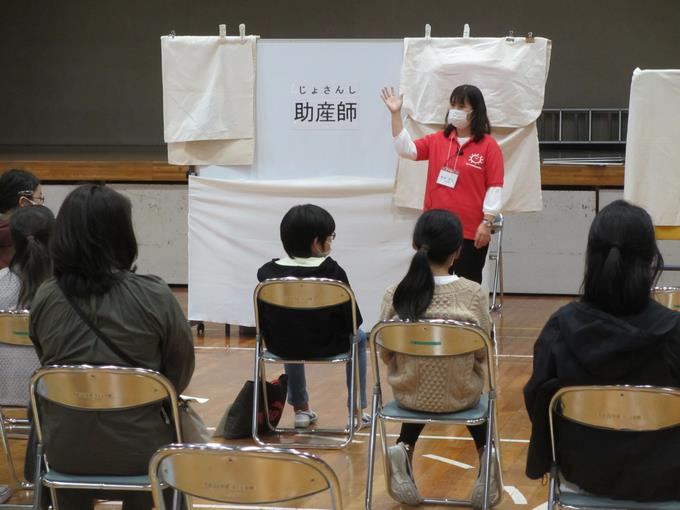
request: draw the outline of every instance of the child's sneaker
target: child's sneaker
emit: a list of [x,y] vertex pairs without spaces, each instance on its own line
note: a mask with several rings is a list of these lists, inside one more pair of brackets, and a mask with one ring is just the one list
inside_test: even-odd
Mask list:
[[391,491],[397,501],[410,505],[418,505],[422,502],[422,498],[419,493],[413,477],[407,450],[405,443],[399,443],[396,445],[388,448],[388,457],[390,465],[391,476],[389,481]]
[[[370,414],[364,412],[361,416],[359,421],[358,428],[355,429],[356,431],[361,430],[365,428],[369,428],[371,424],[371,415],[368,415]],[[357,420],[357,417],[355,417],[355,420]],[[349,419],[347,423],[349,424]]]
[[311,410],[299,410],[295,412],[295,417],[294,424],[295,428],[306,428],[317,421],[318,417],[317,413]]

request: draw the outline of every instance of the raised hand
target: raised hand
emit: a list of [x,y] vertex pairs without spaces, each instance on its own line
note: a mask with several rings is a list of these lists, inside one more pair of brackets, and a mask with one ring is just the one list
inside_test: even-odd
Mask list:
[[383,101],[391,113],[397,113],[401,110],[403,103],[403,94],[398,96],[395,92],[393,87],[383,87],[380,96]]

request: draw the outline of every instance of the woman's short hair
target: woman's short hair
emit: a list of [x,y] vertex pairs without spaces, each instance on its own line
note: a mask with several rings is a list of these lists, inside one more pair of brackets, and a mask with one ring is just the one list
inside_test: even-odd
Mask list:
[[623,200],[618,200],[603,208],[596,216],[589,231],[584,278],[582,288],[584,301],[592,304],[603,311],[616,315],[625,315],[641,311],[649,302],[651,289],[656,283],[663,267],[663,259],[656,242],[655,231],[650,215],[643,209]]
[[27,171],[19,169],[11,169],[0,175],[0,213],[5,213],[17,208],[22,192],[33,192],[40,184],[39,178]]
[[15,252],[9,266],[11,271],[19,276],[21,283],[18,302],[19,308],[28,308],[38,288],[52,273],[52,265],[48,247],[55,220],[52,212],[46,207],[38,205],[19,209],[11,216],[9,223],[10,231]]
[[137,255],[137,244],[131,219],[131,204],[128,198],[104,185],[94,184],[86,184],[75,189],[65,199],[56,218],[55,227],[50,247],[54,265],[54,273],[61,289],[69,295],[84,297],[95,294],[104,294],[118,281],[118,272],[131,270]]
[[433,274],[430,265],[430,261],[440,265],[445,263],[463,245],[463,234],[462,225],[458,217],[449,211],[433,209],[425,212],[419,218],[415,226],[413,236],[413,246],[417,250],[411,261],[407,274],[396,287],[393,299],[393,306],[398,316],[402,319],[416,320],[422,317],[432,301],[435,286]]
[[311,204],[293,206],[283,217],[280,227],[280,236],[285,251],[290,257],[307,258],[312,256],[311,245],[317,237],[322,244],[327,237],[332,235],[335,230],[335,222],[330,213],[321,207]]
[[[464,106],[467,101],[473,109],[470,125],[473,141],[480,141],[485,135],[491,133],[491,128],[483,95],[480,89],[473,85],[466,84],[456,87],[452,92],[450,98],[450,104]],[[446,117],[445,120],[446,127],[443,134],[448,138],[454,129],[453,125],[447,123]]]

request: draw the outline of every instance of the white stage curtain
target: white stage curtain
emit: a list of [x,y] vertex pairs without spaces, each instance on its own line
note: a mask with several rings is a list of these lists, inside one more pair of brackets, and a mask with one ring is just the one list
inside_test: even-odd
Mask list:
[[[505,166],[505,183],[503,191],[503,212],[525,212],[541,210],[540,163],[535,122],[542,110],[545,84],[548,74],[552,42],[543,38],[536,38],[534,43],[528,43],[521,37],[510,43],[504,38],[454,38],[414,39],[406,38],[404,42],[404,57],[399,91],[404,94],[405,127],[414,139],[441,129],[449,106],[448,100],[451,92],[456,86],[466,83],[478,86],[484,95],[490,121],[493,127],[492,133],[503,151]],[[422,208],[427,163],[399,159],[394,200],[399,206]]]
[[286,256],[280,241],[279,226],[284,213],[295,204],[314,203],[328,210],[335,218],[337,235],[331,255],[346,271],[364,317],[364,329],[369,330],[377,320],[381,301],[386,288],[398,282],[406,272],[412,255],[411,236],[419,211],[394,207],[392,198],[393,180],[348,177],[276,181],[231,181],[191,177],[189,183],[189,319],[250,326],[254,325],[252,294],[257,283],[256,274],[258,268],[271,259]]
[[644,70],[636,69],[633,74],[630,97],[625,164],[624,198],[646,209],[651,215],[655,225],[666,226],[680,226],[680,70]]
[[161,38],[164,123],[164,136],[168,146],[169,162],[175,164],[252,164],[254,153],[254,98],[256,41],[255,37],[203,37],[185,36],[179,37],[165,36]]

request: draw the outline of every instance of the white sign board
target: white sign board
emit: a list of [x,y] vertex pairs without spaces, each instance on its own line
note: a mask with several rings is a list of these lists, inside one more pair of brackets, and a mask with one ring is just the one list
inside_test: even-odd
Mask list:
[[259,40],[257,47],[256,109],[256,151],[254,165],[228,167],[206,166],[199,169],[201,176],[212,178],[266,180],[314,178],[329,176],[350,176],[374,178],[394,178],[397,158],[392,145],[389,114],[379,97],[379,90],[386,85],[398,86],[403,50],[403,40]]

